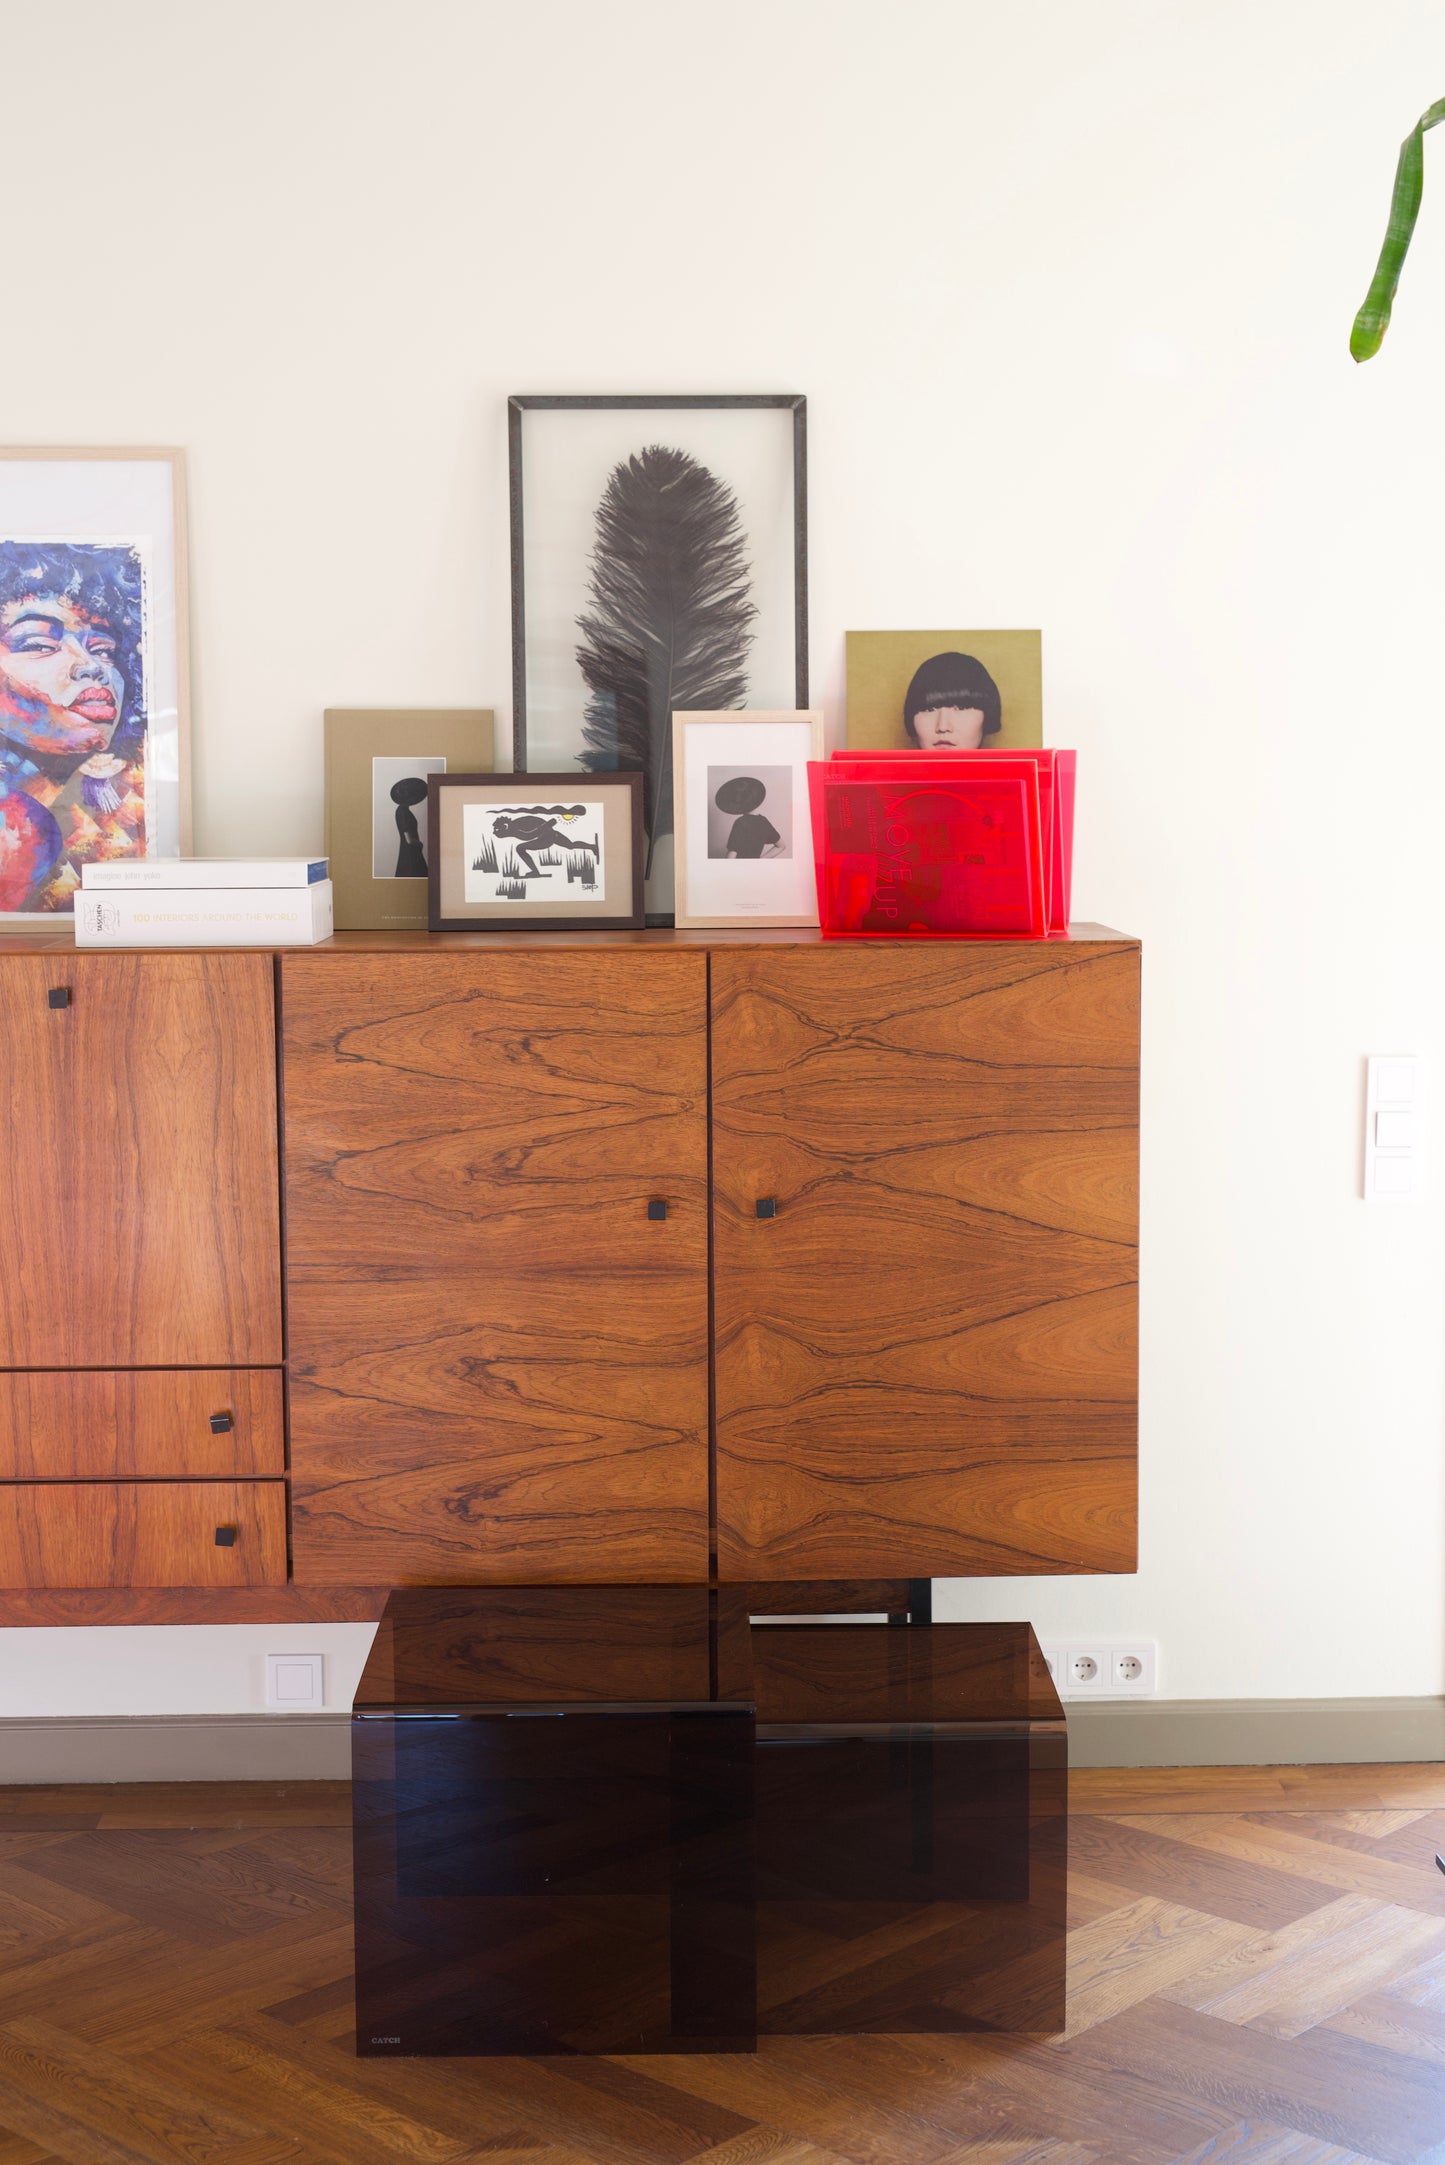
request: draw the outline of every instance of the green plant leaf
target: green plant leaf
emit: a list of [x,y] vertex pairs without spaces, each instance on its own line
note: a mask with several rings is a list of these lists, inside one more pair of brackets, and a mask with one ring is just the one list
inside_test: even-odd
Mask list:
[[1372,357],[1379,349],[1390,320],[1394,296],[1420,208],[1423,186],[1423,134],[1445,119],[1445,98],[1431,105],[1402,142],[1397,165],[1386,235],[1367,297],[1356,316],[1351,333],[1350,350],[1357,363]]

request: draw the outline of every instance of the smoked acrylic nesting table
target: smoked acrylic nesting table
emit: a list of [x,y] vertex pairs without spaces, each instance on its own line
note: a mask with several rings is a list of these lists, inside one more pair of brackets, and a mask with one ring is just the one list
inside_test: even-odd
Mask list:
[[353,1747],[358,2052],[370,2056],[750,2051],[760,2033],[1058,2031],[1063,2021],[1067,1779],[1064,1713],[1028,1625],[750,1623],[749,1609],[766,1614],[766,1590],[668,1586],[406,1589],[390,1595],[354,1704]]

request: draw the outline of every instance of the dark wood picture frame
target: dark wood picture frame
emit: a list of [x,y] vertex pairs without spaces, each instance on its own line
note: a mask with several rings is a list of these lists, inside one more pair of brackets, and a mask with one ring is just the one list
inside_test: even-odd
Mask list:
[[[639,930],[646,924],[643,870],[643,776],[639,770],[612,770],[597,775],[577,770],[561,773],[435,773],[428,778],[429,833],[431,841],[428,863],[428,922],[430,932],[521,933]],[[445,790],[485,787],[504,796],[563,793],[574,797],[582,782],[599,789],[626,788],[629,800],[629,853],[631,862],[633,911],[620,914],[604,905],[595,912],[571,916],[534,916],[524,910],[473,917],[443,917],[441,894],[443,851],[440,798]]]
[[806,397],[800,394],[758,394],[511,395],[508,407],[513,723],[513,759],[516,770],[525,769],[527,754],[524,535],[523,414],[531,410],[696,410],[783,409],[792,413],[794,549],[794,603],[795,707],[809,707]]

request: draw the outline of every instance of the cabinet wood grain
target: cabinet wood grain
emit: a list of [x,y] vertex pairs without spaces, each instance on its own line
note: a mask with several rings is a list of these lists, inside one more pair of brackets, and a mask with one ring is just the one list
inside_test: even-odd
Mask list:
[[282,960],[295,1580],[303,1584],[706,1579],[708,1568],[706,955],[536,948],[496,952],[290,956]]
[[[280,1370],[195,1370],[44,1371],[0,1373],[0,1480],[252,1476],[282,1476],[285,1470],[283,1386]],[[229,1424],[217,1433],[213,1420]]]
[[[220,1482],[52,1483],[0,1485],[0,1588],[130,1588],[260,1586],[284,1583],[286,1577],[285,1488],[280,1481]],[[229,1546],[216,1542],[217,1528],[235,1529]]]
[[[0,1016],[0,1070],[7,1083],[0,1149],[0,1367],[207,1366],[282,1360],[273,961],[267,954],[6,953]],[[50,992],[69,993],[68,1005],[50,1006]]]
[[[1136,1508],[1135,1373],[1138,953],[1133,943],[878,943],[873,947],[720,952],[712,960],[716,1299],[718,1568],[723,1579],[1121,1571],[1134,1568]],[[758,1199],[775,1201],[776,1216],[758,1217]]]

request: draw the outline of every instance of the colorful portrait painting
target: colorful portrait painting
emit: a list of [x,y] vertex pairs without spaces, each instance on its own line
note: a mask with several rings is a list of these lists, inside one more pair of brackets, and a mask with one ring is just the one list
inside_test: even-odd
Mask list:
[[52,450],[28,447],[0,450],[0,922],[38,923],[72,911],[86,864],[116,859],[174,857],[188,846],[184,460],[178,450]]
[[146,855],[146,676],[144,640],[146,574],[142,548],[134,543],[0,540],[0,911],[25,912],[70,910],[84,861]]

